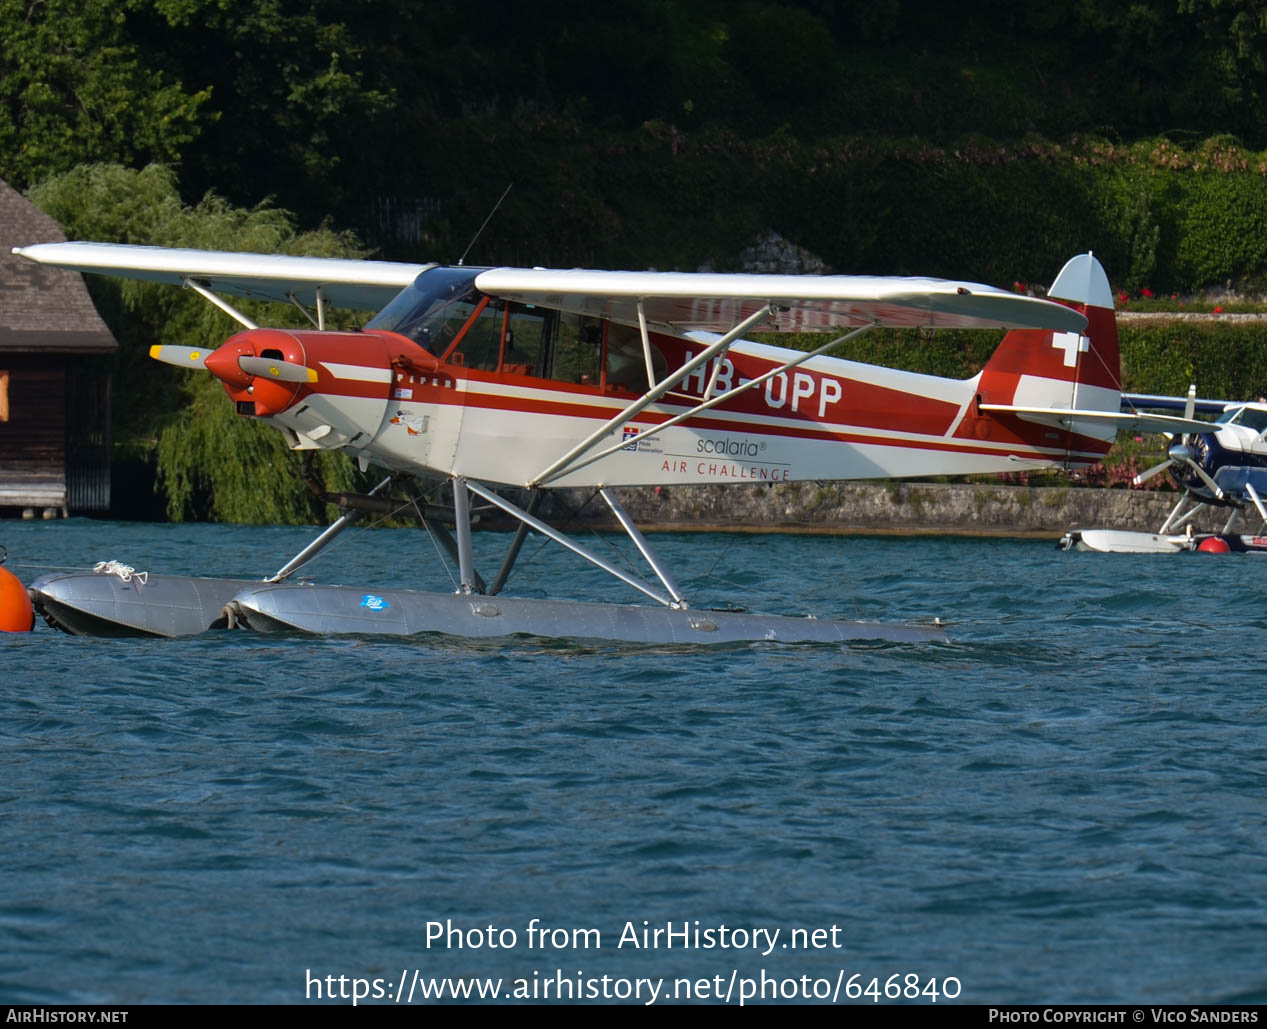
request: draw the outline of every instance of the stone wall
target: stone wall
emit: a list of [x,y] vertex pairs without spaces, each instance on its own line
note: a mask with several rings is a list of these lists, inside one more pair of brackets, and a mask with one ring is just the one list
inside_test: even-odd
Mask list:
[[[1156,532],[1178,499],[1177,493],[1120,489],[1065,488],[896,482],[884,484],[858,483],[798,483],[734,486],[672,486],[614,490],[635,521],[646,531],[715,531],[837,533],[940,533],[976,535],[1059,537],[1071,529],[1102,528]],[[616,525],[602,499],[583,489],[548,495],[544,515],[553,525]],[[1225,508],[1198,519],[1197,530],[1220,531],[1227,516]]]

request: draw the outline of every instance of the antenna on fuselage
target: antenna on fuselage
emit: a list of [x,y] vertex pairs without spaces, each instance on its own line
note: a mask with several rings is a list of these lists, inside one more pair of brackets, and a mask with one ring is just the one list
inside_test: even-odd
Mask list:
[[481,225],[457,262],[457,266],[462,266],[467,255],[489,222],[501,205],[507,195],[513,186],[513,182],[508,185],[503,193]]

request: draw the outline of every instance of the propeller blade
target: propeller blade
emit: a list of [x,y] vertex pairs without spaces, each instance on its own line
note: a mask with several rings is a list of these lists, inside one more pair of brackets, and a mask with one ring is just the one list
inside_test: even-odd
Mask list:
[[205,369],[206,358],[212,351],[200,348],[177,345],[160,345],[151,345],[149,356],[156,360],[180,367],[194,367]]
[[[1194,415],[1197,391],[1195,383],[1191,383],[1185,400],[1184,411],[1184,418],[1188,420],[1192,420]],[[1167,432],[1163,434],[1167,440],[1172,440],[1176,437],[1174,433]]]
[[1211,477],[1207,474],[1195,460],[1191,459],[1185,459],[1184,463],[1193,469],[1202,481],[1213,493],[1220,500],[1224,498],[1224,493]]
[[238,364],[242,371],[250,375],[288,382],[307,383],[314,383],[319,379],[316,371],[306,366],[277,359],[243,356],[238,359]]
[[1149,480],[1168,468],[1174,463],[1173,459],[1168,458],[1162,462],[1140,473],[1134,477],[1132,481],[1133,485],[1138,486]]

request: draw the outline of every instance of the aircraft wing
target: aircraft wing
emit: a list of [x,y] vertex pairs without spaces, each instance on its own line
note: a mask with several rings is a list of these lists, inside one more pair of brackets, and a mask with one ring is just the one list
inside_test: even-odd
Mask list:
[[647,321],[678,334],[694,330],[724,332],[769,302],[779,309],[768,325],[770,331],[829,331],[867,324],[901,327],[962,328],[1031,328],[1081,332],[1086,326],[1085,316],[1070,307],[976,283],[924,278],[852,276],[811,276],[494,268],[481,273],[475,280],[479,290],[504,299],[638,325],[637,304],[641,300]]
[[284,302],[294,300],[310,306],[315,304],[316,289],[320,285],[325,302],[336,306],[378,311],[430,265],[361,260],[227,252],[88,242],[43,243],[14,248],[13,252],[36,262],[77,271],[181,285],[189,278],[214,292]]
[[1212,422],[1159,414],[1031,407],[989,404],[982,403],[979,410],[995,413],[1008,413],[1024,415],[1029,419],[1061,428],[1069,428],[1073,422],[1090,422],[1115,425],[1120,429],[1148,432],[1180,434],[1185,433],[1205,433],[1213,431],[1218,427]]
[[[1188,400],[1184,397],[1166,396],[1160,395],[1123,393],[1121,399],[1122,409],[1132,411],[1138,408],[1153,408],[1165,410],[1184,410]],[[1227,410],[1241,406],[1244,401],[1234,401],[1198,398],[1193,401],[1193,411],[1212,413],[1222,413]]]

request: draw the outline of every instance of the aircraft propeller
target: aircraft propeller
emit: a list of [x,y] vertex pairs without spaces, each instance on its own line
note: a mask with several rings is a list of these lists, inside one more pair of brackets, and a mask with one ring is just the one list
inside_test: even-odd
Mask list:
[[242,371],[250,375],[265,377],[287,382],[315,382],[319,379],[317,372],[307,366],[272,358],[252,357],[238,357],[238,364]]
[[[1182,465],[1192,470],[1217,499],[1221,500],[1225,497],[1222,490],[1201,466],[1197,459],[1197,452],[1195,446],[1188,442],[1189,436],[1183,434],[1176,443],[1173,434],[1165,433],[1166,438],[1172,441],[1168,449],[1167,459],[1135,476],[1132,481],[1135,486],[1140,485],[1176,464]],[[1193,383],[1189,388],[1184,409],[1184,418],[1192,419],[1195,411],[1196,387]]]
[[[285,382],[304,383],[316,382],[318,378],[317,372],[307,366],[279,359],[242,355],[237,358],[237,366],[245,375],[262,377]],[[208,368],[207,359],[217,351],[209,352],[205,349],[171,344],[161,344],[150,347],[150,356],[159,361],[181,367],[201,367],[220,375],[220,369]]]
[[195,367],[206,368],[205,359],[212,351],[202,348],[168,344],[151,345],[149,356],[156,360],[180,367]]

